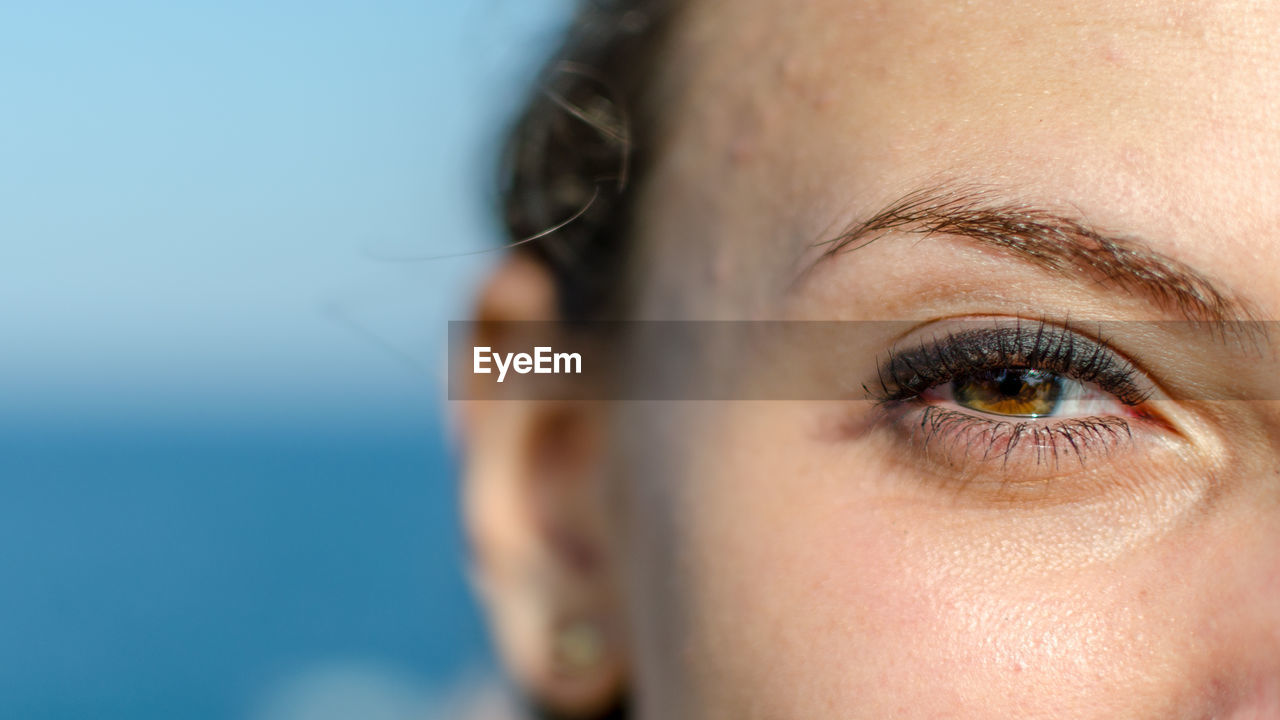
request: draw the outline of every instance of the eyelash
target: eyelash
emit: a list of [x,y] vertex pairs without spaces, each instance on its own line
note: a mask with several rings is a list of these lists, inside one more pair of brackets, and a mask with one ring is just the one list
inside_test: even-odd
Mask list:
[[1082,466],[1089,454],[1104,453],[1133,437],[1131,418],[1116,416],[1077,417],[1066,419],[1031,419],[961,411],[929,404],[924,395],[938,386],[991,371],[1013,369],[1038,370],[1077,382],[1096,385],[1132,411],[1135,418],[1144,416],[1138,409],[1151,394],[1143,387],[1142,374],[1133,365],[1103,344],[1066,327],[1042,321],[1031,323],[1017,320],[1013,325],[951,332],[940,338],[934,337],[907,351],[891,351],[879,366],[877,387],[864,386],[883,414],[933,458],[940,454],[952,465],[977,458],[984,462],[996,458],[1006,468],[1019,448],[1034,450],[1034,464],[1057,466],[1063,453],[1073,454]]

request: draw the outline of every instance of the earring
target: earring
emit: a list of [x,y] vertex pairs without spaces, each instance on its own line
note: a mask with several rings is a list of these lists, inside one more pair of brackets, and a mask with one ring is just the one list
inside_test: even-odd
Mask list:
[[577,619],[564,624],[556,633],[554,650],[556,665],[569,674],[579,674],[592,670],[604,659],[604,638],[603,633],[597,624],[588,620]]

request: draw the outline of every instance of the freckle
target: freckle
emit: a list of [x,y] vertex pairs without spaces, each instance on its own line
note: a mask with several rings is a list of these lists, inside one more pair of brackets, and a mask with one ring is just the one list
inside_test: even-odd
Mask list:
[[728,158],[729,164],[736,167],[740,167],[749,163],[755,154],[755,147],[753,142],[749,139],[740,135],[730,143],[728,150]]
[[799,79],[801,69],[799,59],[794,56],[790,56],[779,63],[778,68],[778,72],[782,83],[790,87],[794,87]]
[[751,162],[756,156],[760,138],[766,122],[758,107],[748,104],[736,109],[732,134],[726,146],[727,162],[734,167],[741,167]]
[[1106,43],[1100,47],[1100,54],[1103,60],[1114,65],[1122,65],[1124,62],[1124,56],[1117,46],[1111,43]]

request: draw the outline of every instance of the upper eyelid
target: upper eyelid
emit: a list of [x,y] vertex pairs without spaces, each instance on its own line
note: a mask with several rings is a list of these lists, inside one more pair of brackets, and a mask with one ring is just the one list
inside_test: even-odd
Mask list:
[[[1095,382],[1130,406],[1141,404],[1152,392],[1137,381],[1141,374],[1134,364],[1102,340],[1090,338],[1071,328],[1041,321],[1033,328],[1026,327],[1019,318],[1017,325],[976,329],[949,333],[943,339],[931,338],[907,350],[891,349],[886,360],[877,365],[880,400],[893,400],[915,395],[927,388],[954,378],[959,372],[999,367],[999,363],[1021,361],[1030,366],[1041,367],[1066,374],[1075,372],[1075,379]],[[952,354],[956,347],[970,354],[966,356]]]

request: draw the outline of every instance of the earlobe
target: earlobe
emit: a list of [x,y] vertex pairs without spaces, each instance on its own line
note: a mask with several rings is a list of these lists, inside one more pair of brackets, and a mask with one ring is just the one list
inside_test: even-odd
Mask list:
[[[622,693],[625,655],[616,592],[616,572],[602,474],[604,442],[600,404],[505,399],[467,401],[461,409],[465,467],[464,510],[473,561],[472,573],[489,615],[495,641],[503,658],[523,688],[547,708],[569,717],[587,717],[612,705]],[[545,269],[530,260],[513,258],[498,269],[483,290],[477,310],[477,343],[501,346],[504,323],[553,319],[555,293]]]

